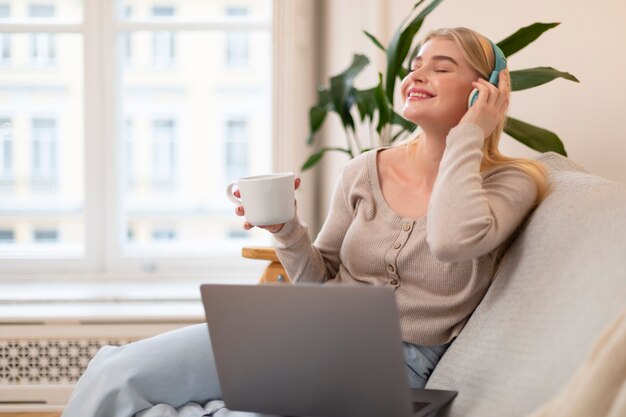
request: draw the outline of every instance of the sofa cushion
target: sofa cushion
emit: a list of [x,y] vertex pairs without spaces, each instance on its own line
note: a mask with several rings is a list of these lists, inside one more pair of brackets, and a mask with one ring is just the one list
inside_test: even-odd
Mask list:
[[626,303],[626,185],[591,175],[567,159],[553,153],[538,158],[550,169],[550,193],[528,219],[504,256],[491,287],[461,333],[448,350],[431,376],[427,388],[456,389],[460,394],[442,414],[452,417],[523,416],[537,408],[560,390],[577,368],[593,341]]

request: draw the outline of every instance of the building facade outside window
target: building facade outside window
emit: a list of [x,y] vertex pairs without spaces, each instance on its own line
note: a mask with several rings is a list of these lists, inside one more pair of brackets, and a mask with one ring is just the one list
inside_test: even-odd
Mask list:
[[177,138],[175,121],[170,119],[161,119],[153,121],[152,135],[153,139],[152,153],[153,157],[152,172],[152,178],[157,183],[171,183],[175,181],[177,168]]
[[57,242],[59,238],[57,230],[53,229],[35,229],[33,232],[33,242],[38,243],[53,243]]
[[9,244],[13,243],[15,239],[15,235],[13,230],[5,229],[0,229],[0,244]]
[[2,117],[0,117],[0,180],[5,179],[12,179],[14,172],[14,160],[12,126],[11,119]]
[[33,180],[56,181],[58,172],[58,143],[57,120],[50,118],[38,118],[32,120],[32,176]]
[[[175,37],[173,32],[167,31],[158,31],[153,34],[153,64],[157,67],[169,67],[174,65],[175,57]],[[156,6],[152,8],[152,16],[155,18],[162,19],[173,18],[175,13],[174,7],[170,6]]]
[[[35,33],[31,35],[31,64],[35,66],[51,66],[56,64],[56,38],[54,34],[48,33]],[[54,5],[48,4],[35,4],[29,6],[29,17],[39,19],[53,18],[55,13],[55,9]]]
[[248,125],[245,119],[241,118],[237,119],[231,119],[227,121],[226,126],[225,159],[225,177],[228,181],[244,177],[248,175],[249,158],[248,149],[249,148],[247,139],[248,135]]
[[[244,69],[248,67],[249,63],[249,37],[247,32],[243,31],[228,31],[226,35],[226,67],[234,69]],[[226,12],[227,16],[238,17],[245,16],[249,13],[246,8],[238,7],[229,7]]]
[[[0,33],[0,66],[6,66],[10,64],[11,58],[11,35],[7,33]],[[0,4],[0,22],[9,18],[11,13],[9,4]]]

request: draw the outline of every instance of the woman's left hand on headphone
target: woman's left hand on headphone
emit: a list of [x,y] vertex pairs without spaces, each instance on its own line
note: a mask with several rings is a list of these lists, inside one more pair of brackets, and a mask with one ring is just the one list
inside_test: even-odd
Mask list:
[[506,116],[511,90],[508,76],[508,68],[500,72],[499,77],[499,86],[497,87],[482,78],[472,83],[472,87],[478,89],[479,93],[478,98],[462,118],[459,124],[466,123],[471,123],[480,127],[483,131],[485,137],[491,134],[497,126]]

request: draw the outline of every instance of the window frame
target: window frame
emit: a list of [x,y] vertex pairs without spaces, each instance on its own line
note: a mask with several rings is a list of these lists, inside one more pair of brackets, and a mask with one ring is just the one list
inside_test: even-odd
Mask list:
[[[168,280],[186,278],[209,281],[250,276],[257,278],[263,263],[244,260],[239,256],[214,256],[166,257],[164,253],[157,257],[159,265],[155,269],[155,256],[129,257],[124,255],[119,237],[126,236],[122,213],[118,208],[125,186],[121,172],[124,162],[120,157],[125,140],[112,140],[116,137],[122,138],[123,120],[116,93],[124,60],[120,55],[124,48],[116,46],[118,34],[125,31],[234,30],[270,30],[272,34],[272,64],[273,139],[272,162],[274,170],[293,169],[294,162],[302,158],[293,154],[294,148],[291,140],[293,129],[276,129],[277,107],[283,114],[292,113],[293,106],[278,105],[279,94],[293,78],[285,77],[285,72],[294,72],[293,68],[281,68],[281,64],[288,60],[296,46],[278,32],[287,32],[285,26],[298,15],[289,0],[274,0],[272,6],[272,20],[249,18],[236,22],[220,20],[186,21],[117,21],[123,3],[85,0],[82,22],[20,22],[3,24],[0,33],[50,33],[82,34],[84,87],[83,101],[84,113],[84,135],[85,177],[84,212],[85,220],[84,256],[80,259],[61,255],[52,259],[26,257],[22,259],[3,259],[0,263],[0,281],[33,278],[85,280],[106,279]],[[101,175],[110,167],[114,167],[114,175]],[[91,155],[102,155],[102,158],[87,158]],[[241,244],[234,239],[233,247]]]

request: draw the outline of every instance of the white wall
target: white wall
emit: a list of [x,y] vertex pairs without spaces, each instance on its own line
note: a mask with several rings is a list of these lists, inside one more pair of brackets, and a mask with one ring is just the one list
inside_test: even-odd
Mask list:
[[[497,2],[490,0],[445,0],[428,18],[418,35],[424,36],[429,29],[447,26],[467,26],[485,34],[497,43],[521,27],[537,22],[563,22],[560,26],[547,32],[530,46],[512,56],[509,61],[511,70],[539,66],[551,66],[571,73],[581,80],[580,84],[560,79],[534,89],[513,93],[509,115],[551,130],[560,135],[571,158],[595,174],[626,183],[626,108],[626,3],[618,0],[600,0],[592,3],[563,0],[505,0]],[[363,52],[371,58],[375,56],[384,59],[362,34],[361,29],[367,29],[376,35],[386,45],[394,30],[414,4],[415,0],[326,0],[323,16],[326,21],[323,75],[336,74],[348,65],[353,52]],[[343,156],[329,157],[324,165],[324,198],[321,205],[324,210],[337,171],[346,160]],[[536,153],[506,136],[502,141],[501,148],[505,154],[529,157]],[[325,130],[328,143],[343,143],[342,132],[334,127]],[[364,79],[365,86],[373,84],[373,70]]]

